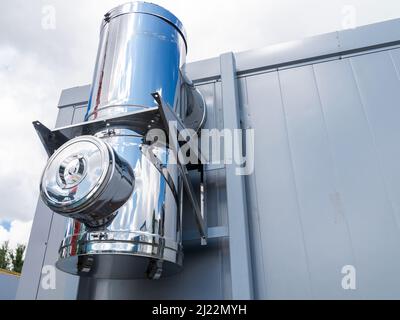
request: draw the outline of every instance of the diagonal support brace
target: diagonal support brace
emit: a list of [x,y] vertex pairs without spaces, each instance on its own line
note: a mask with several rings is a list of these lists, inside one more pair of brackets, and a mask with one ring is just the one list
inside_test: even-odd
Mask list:
[[56,132],[52,131],[45,126],[40,122],[39,121],[35,121],[34,120],[33,125],[46,151],[49,157],[61,146],[69,140],[69,139],[59,132]]
[[[179,150],[178,139],[170,139],[169,144],[170,147],[176,156],[184,187],[194,210],[196,222],[201,238],[201,245],[207,245],[207,227],[205,221],[206,217],[205,216],[204,203],[199,204],[199,202],[196,197],[192,183],[191,183],[187,168],[179,160],[178,154]],[[158,105],[160,114],[167,134],[169,135],[169,126],[170,122],[176,122],[178,133],[183,130],[187,130],[185,126],[173,110],[163,103],[161,96],[157,93],[153,93],[152,95]],[[202,158],[199,150],[194,147],[188,142],[191,153],[192,152],[201,160]],[[204,201],[204,187],[201,185],[201,191],[200,200]]]

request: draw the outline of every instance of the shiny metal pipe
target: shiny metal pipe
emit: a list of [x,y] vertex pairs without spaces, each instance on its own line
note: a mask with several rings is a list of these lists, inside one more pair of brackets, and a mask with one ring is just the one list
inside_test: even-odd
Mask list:
[[180,98],[180,88],[182,81],[180,69],[185,62],[186,54],[186,47],[185,32],[180,21],[168,11],[163,8],[153,4],[141,2],[136,2],[123,5],[112,10],[106,14],[101,27],[99,48],[86,119],[91,120],[122,113],[155,106],[151,93],[158,92],[171,107],[177,110]]
[[[180,189],[177,166],[170,164],[171,151],[166,147],[156,147],[152,150],[160,166],[150,159],[142,137],[130,129],[121,127],[109,127],[95,135],[109,144],[133,169],[135,179],[133,192],[128,201],[113,215],[113,219],[107,224],[98,228],[89,228],[87,224],[70,219],[65,238],[60,249],[60,258],[56,265],[59,269],[73,274],[103,278],[155,278],[176,273],[181,269],[183,259],[181,214],[178,201]],[[179,20],[168,11],[154,4],[138,2],[119,6],[106,14],[101,26],[100,42],[89,103],[85,120],[99,119],[156,106],[151,93],[158,92],[166,103],[179,114],[186,115],[188,105],[182,101],[182,88],[187,84],[181,75],[181,68],[185,62],[186,50],[185,32]],[[201,123],[204,117],[199,119],[197,125]]]

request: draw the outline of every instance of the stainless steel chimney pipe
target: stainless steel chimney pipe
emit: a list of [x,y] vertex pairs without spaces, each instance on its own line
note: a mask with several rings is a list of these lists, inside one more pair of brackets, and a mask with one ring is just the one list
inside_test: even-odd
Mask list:
[[154,106],[155,102],[151,95],[152,92],[160,92],[162,99],[177,111],[178,106],[181,80],[180,69],[184,65],[186,56],[186,38],[182,23],[171,13],[158,5],[142,2],[134,2],[125,4],[113,9],[106,14],[101,26],[100,37],[100,43],[87,114],[85,118],[89,120]]
[[[115,187],[115,194],[125,194],[128,185],[133,185],[133,190],[126,202],[115,211],[110,210],[104,198],[97,205],[102,213],[102,220],[96,221],[97,215],[84,214],[84,220],[81,212],[61,212],[56,205],[60,198],[59,194],[54,195],[55,178],[51,180],[45,172],[41,187],[45,202],[55,211],[70,217],[65,238],[61,246],[57,268],[69,273],[100,278],[158,278],[162,275],[170,275],[179,271],[183,261],[181,210],[182,187],[177,165],[170,162],[171,150],[166,146],[151,146],[152,160],[149,156],[148,148],[141,134],[123,125],[107,126],[94,134],[94,144],[103,144],[112,149],[123,164],[127,163],[134,174],[115,165],[117,172],[123,172],[113,180],[121,182],[121,192]],[[157,92],[166,104],[192,128],[199,129],[204,121],[205,107],[201,96],[182,73],[187,49],[185,32],[181,22],[171,13],[158,5],[142,2],[135,2],[119,6],[106,14],[101,25],[100,41],[91,92],[85,120],[92,121],[118,116],[129,112],[145,110],[157,106],[151,94]],[[109,192],[107,183],[112,180],[96,180],[101,174],[89,166],[91,162],[80,159],[89,159],[100,152],[82,144],[81,138],[77,137],[75,153],[59,161],[62,165],[62,180],[72,181],[70,186],[63,184],[59,185],[56,193],[61,190],[73,201],[77,188],[88,186]],[[58,150],[52,157],[53,161],[61,156]],[[93,176],[89,176],[83,171],[91,172]]]

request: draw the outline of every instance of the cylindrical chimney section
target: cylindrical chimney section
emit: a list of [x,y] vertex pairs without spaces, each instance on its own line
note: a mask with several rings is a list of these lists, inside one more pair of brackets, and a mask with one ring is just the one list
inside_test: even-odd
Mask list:
[[179,87],[181,80],[180,69],[186,61],[186,45],[185,32],[181,22],[171,13],[158,5],[142,2],[134,2],[125,4],[113,9],[106,14],[101,26],[99,48],[94,76],[86,118],[90,120],[155,106],[151,93],[156,92],[160,93],[164,101],[176,109],[179,102]]
[[[106,127],[94,137],[112,148],[121,159],[130,166],[133,172],[134,182],[130,181],[130,175],[125,175],[129,183],[133,185],[133,190],[128,200],[116,211],[111,214],[107,212],[105,223],[89,223],[82,219],[70,219],[65,238],[60,249],[60,258],[57,264],[58,268],[72,274],[102,278],[157,278],[161,275],[172,275],[180,270],[183,260],[181,213],[179,209],[180,186],[177,166],[169,161],[172,152],[167,148],[153,147],[152,151],[168,173],[168,180],[148,157],[144,151],[143,137],[127,127]],[[185,62],[186,50],[185,32],[180,21],[168,11],[154,4],[136,2],[119,6],[106,14],[101,27],[100,43],[87,113],[86,120],[107,118],[133,111],[137,111],[156,106],[151,93],[158,92],[166,103],[180,115],[188,102],[182,102],[182,89],[187,84],[181,74],[181,68]],[[85,145],[79,144],[83,149],[75,151],[77,159],[71,158],[74,163],[70,164],[72,177],[67,177],[75,183],[86,180],[81,177],[84,166],[78,159],[91,151]],[[103,187],[111,193],[113,189],[117,195],[119,190]]]

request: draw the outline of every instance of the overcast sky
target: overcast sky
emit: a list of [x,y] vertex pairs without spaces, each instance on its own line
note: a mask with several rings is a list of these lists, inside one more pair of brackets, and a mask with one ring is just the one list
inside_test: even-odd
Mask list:
[[[97,48],[99,27],[103,14],[113,7],[127,1],[105,0],[1,0],[0,7],[2,15],[0,22],[0,107],[2,112],[0,120],[0,243],[8,238],[13,246],[20,242],[27,242],[38,196],[39,179],[47,157],[30,123],[34,120],[40,120],[53,129],[57,112],[56,107],[61,89],[90,83],[94,66]],[[189,48],[188,62],[211,57],[229,51],[240,51],[347,28],[354,21],[358,26],[400,17],[400,0],[187,0],[153,0],[174,13],[181,19],[187,31]]]

